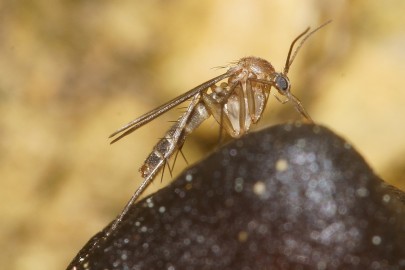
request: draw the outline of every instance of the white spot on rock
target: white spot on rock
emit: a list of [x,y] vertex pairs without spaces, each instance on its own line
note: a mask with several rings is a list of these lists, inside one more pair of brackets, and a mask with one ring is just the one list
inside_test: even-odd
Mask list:
[[378,245],[380,244],[382,240],[380,236],[376,235],[372,237],[372,242],[374,245]]
[[277,161],[275,165],[276,170],[280,172],[283,171],[287,170],[288,168],[288,163],[286,159],[281,159],[277,160]]
[[254,184],[253,188],[253,192],[257,195],[263,195],[266,191],[266,186],[264,182],[262,181],[258,181]]

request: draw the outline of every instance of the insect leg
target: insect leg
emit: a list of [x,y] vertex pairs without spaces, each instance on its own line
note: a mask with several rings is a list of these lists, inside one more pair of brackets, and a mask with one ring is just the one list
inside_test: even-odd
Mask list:
[[246,115],[247,103],[246,105],[247,99],[245,96],[245,89],[244,89],[246,85],[241,83],[235,88],[235,93],[238,98],[237,100],[239,104],[239,124],[240,134],[244,134],[246,130],[246,121],[250,121],[250,119],[247,119]]
[[250,80],[246,80],[246,81],[244,84],[246,95],[247,102],[247,106],[249,111],[249,114],[252,119],[254,119],[256,114],[256,109],[255,94],[253,88],[253,82]]
[[219,127],[220,125],[219,132],[218,141],[218,145],[221,145],[224,135],[223,133],[224,131],[223,123],[225,115],[224,112],[223,108],[220,113],[220,118]]
[[306,111],[301,102],[298,98],[293,95],[294,94],[289,93],[287,96],[288,98],[293,104],[295,108],[302,116],[306,118],[308,122],[313,123],[315,123]]
[[[231,119],[235,122],[239,120],[234,120],[237,118],[239,119],[239,113],[237,117],[231,117],[225,112],[225,105],[233,95],[236,87],[239,83],[234,83],[230,88],[229,92],[224,97],[220,98],[215,98],[213,94],[202,93],[202,98],[205,105],[210,114],[212,114],[214,118],[225,130],[230,136],[234,137],[238,137],[241,135],[239,131],[234,128],[234,125]],[[239,108],[231,110],[233,111],[239,111]],[[231,103],[235,105],[235,102]],[[236,126],[240,126],[237,123]]]
[[273,93],[273,96],[282,104],[284,104],[290,101],[289,99],[281,100],[277,95]]
[[[285,101],[280,101],[280,99],[278,97],[277,99],[283,104],[289,101],[291,101],[293,104],[295,108],[308,122],[313,123],[315,123],[306,111],[302,104],[300,100],[296,97],[289,91],[284,93],[282,94],[287,97],[287,100]],[[273,82],[268,81],[260,79],[250,79],[253,81],[260,83],[266,84],[270,86],[274,85],[273,84]]]
[[132,196],[121,213],[111,226],[106,234],[107,236],[113,232],[121,222],[131,207],[148,186],[153,180],[155,175],[164,167],[167,161],[173,154],[183,143],[185,138],[184,134],[184,130],[197,104],[199,104],[200,94],[196,94],[193,98],[187,110],[179,119],[168,131],[165,137],[160,140],[146,160],[140,170],[144,179],[141,184]]
[[271,86],[267,84],[258,83],[249,79],[246,82],[248,107],[250,118],[253,124],[256,124],[261,118],[266,107],[271,88]]
[[[111,226],[109,230],[107,231],[106,236],[110,235],[117,227],[121,222],[131,207],[151,182],[153,180],[154,174],[150,174],[149,176],[145,177],[142,183],[141,184],[132,196],[119,216],[114,222]],[[163,164],[164,167],[164,161],[162,161],[162,165],[159,166],[161,167],[156,167],[155,169],[155,173],[160,169]]]

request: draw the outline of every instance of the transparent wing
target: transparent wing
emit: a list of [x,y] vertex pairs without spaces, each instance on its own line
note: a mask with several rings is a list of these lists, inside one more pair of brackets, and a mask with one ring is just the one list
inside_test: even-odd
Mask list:
[[125,125],[110,135],[109,138],[112,138],[118,135],[118,137],[114,138],[111,142],[111,144],[117,141],[133,132],[137,129],[153,120],[169,110],[190,98],[220,81],[230,76],[234,73],[229,71],[225,73],[205,82],[181,95],[160,106],[149,112],[137,118]]

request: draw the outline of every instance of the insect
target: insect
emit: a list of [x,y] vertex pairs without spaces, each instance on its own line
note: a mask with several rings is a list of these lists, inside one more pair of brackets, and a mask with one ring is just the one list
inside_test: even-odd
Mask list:
[[[129,201],[120,215],[111,226],[109,232],[113,231],[122,220],[129,209],[151,182],[156,174],[165,166],[169,158],[180,151],[187,136],[191,133],[211,115],[231,137],[238,138],[249,132],[250,128],[260,120],[269,98],[271,88],[274,87],[278,93],[286,98],[283,102],[276,96],[281,103],[291,102],[295,108],[307,121],[312,122],[311,118],[304,108],[299,99],[290,92],[291,85],[287,74],[299,50],[307,39],[314,33],[329,23],[329,20],[309,33],[309,27],[291,42],[283,72],[276,72],[272,65],[266,60],[256,57],[245,57],[232,64],[226,72],[196,87],[130,122],[110,135],[113,143],[128,135],[179,104],[191,99],[186,111],[175,123],[158,142],[139,170],[144,179]],[[293,53],[294,46],[301,38],[301,41]]]

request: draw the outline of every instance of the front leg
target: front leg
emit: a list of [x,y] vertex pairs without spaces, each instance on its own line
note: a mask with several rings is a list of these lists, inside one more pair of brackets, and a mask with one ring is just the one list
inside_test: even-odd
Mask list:
[[288,99],[284,100],[284,101],[280,99],[277,95],[273,93],[273,96],[282,104],[284,104],[288,102],[290,100]]

